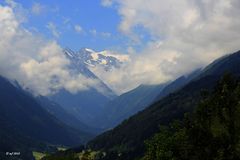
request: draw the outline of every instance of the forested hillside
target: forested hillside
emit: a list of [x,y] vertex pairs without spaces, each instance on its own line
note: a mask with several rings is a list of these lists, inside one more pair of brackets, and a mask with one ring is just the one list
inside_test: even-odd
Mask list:
[[204,92],[202,96],[204,97],[197,107],[193,114],[186,115],[183,121],[173,123],[169,126],[161,126],[159,133],[149,140],[145,142],[146,146],[146,152],[143,160],[167,160],[174,159],[178,160],[182,159],[195,160],[225,160],[227,159],[232,160],[240,159],[240,151],[239,147],[240,143],[240,104],[239,106],[240,98],[240,81],[235,79],[229,75],[225,75],[217,85],[213,92]]

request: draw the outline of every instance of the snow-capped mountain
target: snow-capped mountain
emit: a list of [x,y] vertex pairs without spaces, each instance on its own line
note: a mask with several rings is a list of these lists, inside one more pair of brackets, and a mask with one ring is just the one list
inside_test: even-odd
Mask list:
[[[73,76],[80,74],[96,82],[98,82],[97,85],[89,86],[89,90],[79,91],[76,93],[71,93],[68,91],[63,89],[59,91],[59,92],[55,94],[48,97],[59,104],[70,113],[71,113],[78,119],[82,122],[92,127],[97,128],[95,121],[95,116],[103,112],[103,106],[111,100],[116,97],[116,94],[100,79],[89,69],[90,65],[92,67],[97,66],[98,59],[95,64],[92,55],[94,54],[88,50],[82,50],[78,52],[75,52],[69,49],[65,49],[64,52],[65,56],[71,61],[69,67],[71,71]],[[88,64],[88,60],[92,60],[91,63]],[[108,58],[110,57],[105,57]]]
[[77,61],[78,64],[80,64],[84,65],[89,68],[96,67],[102,67],[107,71],[108,71],[114,68],[118,68],[122,65],[130,60],[128,55],[119,54],[113,53],[110,51],[105,50],[103,51],[97,52],[91,49],[86,48],[82,48],[77,52],[75,52],[69,49],[65,49],[65,54],[71,59],[75,61]]

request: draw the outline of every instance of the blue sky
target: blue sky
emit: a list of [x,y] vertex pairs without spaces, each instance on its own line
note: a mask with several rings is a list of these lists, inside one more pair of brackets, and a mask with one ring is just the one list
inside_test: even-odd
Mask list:
[[[126,91],[135,87],[141,84],[159,84],[174,79],[195,69],[205,66],[215,59],[220,57],[228,53],[232,53],[239,49],[240,39],[240,9],[240,0],[207,0],[190,0],[186,1],[172,0],[169,1],[163,0],[57,0],[0,0],[0,20],[1,38],[5,40],[0,42],[0,55],[1,65],[6,67],[4,57],[8,59],[13,57],[15,53],[17,63],[23,55],[33,60],[37,65],[42,64],[35,56],[35,52],[32,48],[44,47],[52,40],[56,40],[60,44],[60,48],[68,47],[76,51],[83,47],[91,48],[97,51],[104,50],[112,50],[121,53],[130,53],[130,61],[121,68],[107,72],[97,70],[96,75],[112,88],[120,92]],[[7,64],[8,68],[15,70],[27,62],[24,60],[14,68]],[[26,27],[30,34],[18,34],[24,33]],[[25,38],[25,41],[21,42],[18,37]],[[39,43],[38,39],[44,40],[44,44]],[[54,45],[50,45],[50,48],[59,48]],[[26,16],[24,23],[19,22]],[[8,53],[10,49],[12,53],[8,55],[3,54]],[[103,6],[103,2],[110,4]],[[16,26],[20,23],[23,27]],[[26,81],[32,82],[32,80],[26,79]],[[8,49],[6,44],[11,47]],[[36,67],[27,67],[31,69]],[[6,73],[12,73],[7,70]]]
[[77,50],[83,47],[91,48],[97,50],[111,49],[116,50],[125,50],[122,48],[127,48],[128,42],[127,37],[120,33],[118,29],[119,24],[121,19],[114,7],[106,7],[102,6],[100,0],[74,0],[68,1],[50,0],[30,0],[26,1],[20,0],[15,0],[15,2],[21,4],[23,8],[28,10],[27,17],[27,21],[23,25],[30,30],[42,34],[50,39],[55,39],[63,47],[69,47],[74,50]]

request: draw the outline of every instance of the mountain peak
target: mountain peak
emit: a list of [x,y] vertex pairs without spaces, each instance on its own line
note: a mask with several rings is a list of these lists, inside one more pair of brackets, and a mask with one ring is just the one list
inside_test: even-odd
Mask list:
[[84,48],[84,50],[86,50],[88,52],[94,53],[95,51],[91,49],[87,48]]
[[123,64],[129,61],[130,59],[128,55],[126,55],[114,53],[111,51],[105,50],[97,52],[92,49],[87,48],[83,48],[76,52],[68,48],[67,47],[64,51],[66,56],[70,59],[71,59],[78,62],[80,64],[82,64],[89,68],[102,67],[107,71],[108,71],[114,68],[120,68],[122,64]]

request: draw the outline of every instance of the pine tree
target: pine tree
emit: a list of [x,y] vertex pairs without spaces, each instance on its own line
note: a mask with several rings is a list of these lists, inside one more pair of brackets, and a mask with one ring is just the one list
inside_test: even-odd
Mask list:
[[240,159],[240,83],[228,74],[226,74],[218,83],[213,92],[204,95],[204,99],[197,107],[195,112],[185,118],[182,125],[171,125],[171,127],[166,127],[152,138],[146,142],[146,148],[147,148],[144,160],[215,160],[233,160]]

